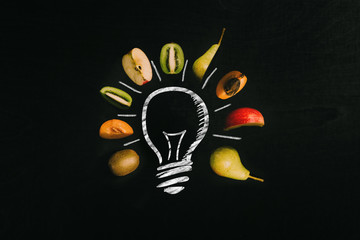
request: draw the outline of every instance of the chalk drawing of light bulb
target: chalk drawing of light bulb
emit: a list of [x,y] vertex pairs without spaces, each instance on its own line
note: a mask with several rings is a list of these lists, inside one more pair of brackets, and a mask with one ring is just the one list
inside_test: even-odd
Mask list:
[[[209,125],[209,113],[205,103],[196,93],[186,88],[175,86],[171,86],[158,89],[149,94],[143,104],[141,121],[143,134],[146,141],[149,146],[156,155],[160,166],[157,168],[158,172],[155,176],[160,179],[164,179],[182,173],[188,172],[192,170],[192,154],[206,135]],[[191,143],[189,147],[182,156],[179,156],[182,140],[189,129],[180,129],[180,131],[174,132],[167,132],[162,130],[163,135],[168,144],[168,155],[161,153],[154,143],[149,133],[147,122],[148,106],[152,99],[153,99],[160,94],[174,92],[185,94],[191,97],[191,98],[196,110],[196,114],[198,121],[198,127],[195,136],[195,140]],[[176,194],[182,191],[184,187],[177,184],[189,181],[189,176],[177,176],[175,177],[164,181],[157,185],[157,188],[163,188],[164,192],[171,194]],[[172,147],[170,139],[176,137],[179,139],[176,147]],[[175,161],[169,161],[171,156],[171,155],[175,156]],[[176,148],[175,154],[172,154],[173,153]]]

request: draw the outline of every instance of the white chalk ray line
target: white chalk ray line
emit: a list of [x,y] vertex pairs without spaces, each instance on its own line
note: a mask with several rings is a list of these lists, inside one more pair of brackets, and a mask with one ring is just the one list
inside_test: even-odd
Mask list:
[[217,68],[215,68],[206,79],[202,87],[202,89],[204,89],[207,83],[213,74],[216,72]]
[[214,137],[223,138],[235,140],[241,140],[242,138],[241,137],[229,136],[225,135],[213,134],[212,136]]
[[181,166],[187,165],[191,165],[194,163],[191,161],[185,160],[181,160],[183,161],[174,162],[164,165],[158,167],[157,169],[158,171],[170,168]]
[[135,117],[138,115],[134,114],[117,114],[118,117]]
[[165,192],[169,194],[176,194],[182,191],[184,188],[183,186],[171,186],[173,187],[168,187],[164,189],[164,193]]
[[141,140],[140,139],[136,139],[136,140],[128,142],[128,143],[123,144],[123,146],[128,146],[129,145],[137,142]]
[[175,168],[161,172],[155,175],[159,178],[163,178],[166,177],[180,173],[185,172],[192,171],[192,167],[190,166],[182,166]]
[[229,104],[228,104],[224,106],[214,110],[214,112],[217,112],[226,108],[232,105],[231,104],[230,102]]
[[176,184],[177,183],[187,182],[189,179],[189,177],[185,176],[181,176],[183,177],[179,177],[168,180],[163,182],[156,186],[158,188],[165,187]]
[[119,82],[119,83],[133,91],[137,93],[141,94],[142,92],[135,89],[124,83],[120,81]]
[[188,58],[185,63],[182,75],[182,82],[184,82],[185,77],[185,73],[187,66],[188,62]]
[[161,80],[161,78],[156,66],[152,60],[151,59],[151,63],[154,69],[159,80],[160,82]]

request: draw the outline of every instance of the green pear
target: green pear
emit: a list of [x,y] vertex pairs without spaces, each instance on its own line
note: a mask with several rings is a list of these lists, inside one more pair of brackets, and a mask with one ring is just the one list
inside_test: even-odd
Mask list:
[[210,158],[210,165],[213,171],[220,176],[238,180],[246,180],[249,178],[263,182],[265,180],[251,176],[249,171],[243,165],[240,159],[238,152],[234,148],[230,147],[218,147],[212,154]]
[[217,51],[220,46],[225,30],[225,28],[223,28],[221,36],[219,41],[217,44],[213,44],[204,54],[195,61],[192,68],[194,73],[199,80],[202,80],[203,76],[204,76],[206,71],[210,64]]

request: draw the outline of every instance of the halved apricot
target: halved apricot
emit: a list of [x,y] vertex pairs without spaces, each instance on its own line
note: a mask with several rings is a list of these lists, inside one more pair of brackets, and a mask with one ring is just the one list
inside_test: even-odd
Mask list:
[[117,119],[113,119],[105,122],[101,125],[99,132],[100,137],[101,137],[105,139],[119,139],[124,138],[133,134],[133,130],[131,126],[127,123],[121,120]]
[[216,95],[221,99],[227,99],[237,94],[245,85],[247,81],[247,77],[242,73],[238,71],[231,71],[222,77],[220,81],[218,83],[216,90]]

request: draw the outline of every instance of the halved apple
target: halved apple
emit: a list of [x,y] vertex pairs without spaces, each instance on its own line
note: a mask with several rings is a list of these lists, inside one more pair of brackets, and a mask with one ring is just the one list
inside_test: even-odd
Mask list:
[[229,113],[229,114],[226,119],[225,127],[224,130],[229,130],[243,126],[257,126],[261,127],[264,126],[264,118],[262,114],[257,110],[252,108],[239,108]]
[[141,86],[150,81],[151,81],[152,77],[152,70],[150,62],[146,55],[141,49],[137,48],[133,48],[130,52],[124,55],[122,59],[122,64],[125,72],[132,81],[138,85]]

